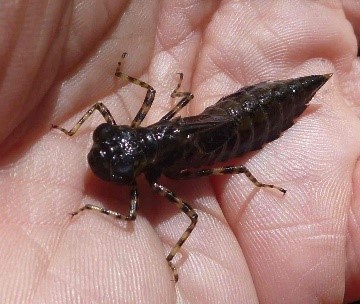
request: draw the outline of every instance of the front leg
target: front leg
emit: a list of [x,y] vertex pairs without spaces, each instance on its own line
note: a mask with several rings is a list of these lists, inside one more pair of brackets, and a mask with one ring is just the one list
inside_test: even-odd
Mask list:
[[82,207],[76,211],[71,213],[72,217],[85,210],[93,210],[104,214],[109,215],[118,219],[129,221],[133,221],[135,220],[137,215],[138,201],[138,193],[136,184],[134,184],[131,189],[130,196],[131,196],[130,207],[129,215],[124,215],[122,214],[105,208],[90,204],[87,204]]
[[51,126],[52,128],[56,128],[64,133],[69,136],[73,136],[78,130],[83,123],[93,114],[95,110],[98,110],[102,115],[107,123],[112,125],[116,125],[116,123],[113,117],[110,112],[104,104],[100,103],[96,103],[87,111],[73,127],[72,129],[68,130],[53,124]]

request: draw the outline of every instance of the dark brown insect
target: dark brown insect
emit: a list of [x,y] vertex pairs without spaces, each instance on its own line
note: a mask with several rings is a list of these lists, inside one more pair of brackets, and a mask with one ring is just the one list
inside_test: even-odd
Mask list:
[[191,168],[204,167],[236,157],[246,152],[261,148],[264,144],[278,138],[282,132],[292,126],[294,118],[300,115],[319,88],[325,84],[332,74],[315,75],[280,81],[264,82],[243,88],[232,94],[222,98],[214,105],[207,108],[199,115],[184,118],[174,117],[193,97],[192,93],[179,91],[183,77],[181,72],[179,82],[171,97],[182,97],[176,106],[156,123],[147,127],[139,127],[153,103],[155,95],[154,88],[142,81],[120,72],[121,61],[119,62],[115,75],[147,89],[147,93],[141,108],[130,125],[117,125],[109,110],[101,103],[97,103],[91,107],[70,131],[55,125],[51,126],[72,137],[96,109],[101,113],[106,122],[98,126],[93,133],[93,145],[88,155],[88,162],[93,172],[104,180],[131,187],[130,211],[128,215],[123,215],[117,212],[93,205],[86,205],[71,214],[73,216],[86,209],[95,210],[113,217],[129,221],[135,220],[137,214],[138,196],[136,177],[143,173],[154,191],[165,197],[174,204],[190,218],[191,223],[166,258],[168,263],[174,274],[174,280],[178,281],[178,274],[172,260],[194,228],[198,219],[197,213],[185,202],[171,191],[157,182],[161,174],[174,179],[183,179],[214,175],[244,173],[252,183],[258,187],[274,188],[285,194],[285,189],[269,184],[260,183],[245,166],[231,166],[209,169],[191,170]]

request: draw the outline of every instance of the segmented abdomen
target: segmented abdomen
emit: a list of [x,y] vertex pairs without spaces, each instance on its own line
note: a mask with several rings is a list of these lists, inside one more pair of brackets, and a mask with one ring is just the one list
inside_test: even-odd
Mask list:
[[250,151],[261,148],[264,144],[278,138],[282,132],[289,128],[293,123],[294,119],[300,115],[316,92],[329,78],[331,74],[325,75],[315,75],[282,81],[266,82],[243,88],[236,92],[219,100],[216,104],[207,108],[199,115],[181,119],[181,123],[184,127],[209,122],[208,127],[193,133],[186,142],[181,157],[169,168],[172,172],[185,167],[195,167],[214,164],[215,162],[224,161]]

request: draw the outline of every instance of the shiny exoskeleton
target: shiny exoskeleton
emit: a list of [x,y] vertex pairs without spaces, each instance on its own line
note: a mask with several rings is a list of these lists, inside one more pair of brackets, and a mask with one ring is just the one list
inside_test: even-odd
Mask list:
[[93,133],[93,145],[88,155],[88,162],[93,172],[101,179],[130,187],[130,214],[125,215],[93,205],[86,205],[71,214],[75,215],[87,208],[128,221],[135,220],[138,202],[138,192],[136,184],[136,177],[143,173],[153,189],[173,203],[190,218],[191,223],[166,258],[169,265],[173,271],[175,281],[179,280],[178,275],[172,260],[192,231],[197,223],[198,215],[187,203],[157,181],[161,174],[173,179],[181,179],[212,175],[244,173],[257,187],[270,187],[285,193],[285,189],[269,184],[260,183],[245,166],[232,166],[207,169],[193,170],[198,167],[208,167],[214,164],[260,148],[266,143],[278,138],[282,132],[292,126],[294,118],[300,115],[319,88],[325,84],[332,74],[315,75],[280,81],[264,82],[243,88],[232,94],[222,98],[214,105],[207,108],[199,115],[184,118],[174,117],[193,97],[192,93],[179,91],[183,76],[180,72],[180,81],[170,97],[182,97],[178,104],[158,122],[147,127],[139,127],[151,106],[155,96],[155,90],[147,83],[120,72],[120,61],[115,75],[147,89],[147,93],[143,105],[130,125],[117,125],[109,110],[101,103],[97,103],[89,109],[73,128],[69,130],[52,125],[71,137],[94,111],[98,110],[103,116],[106,122],[98,126]]

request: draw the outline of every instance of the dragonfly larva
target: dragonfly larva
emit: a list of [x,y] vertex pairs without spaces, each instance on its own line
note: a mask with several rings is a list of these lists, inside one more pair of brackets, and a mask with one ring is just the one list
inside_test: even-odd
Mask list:
[[217,162],[225,161],[261,147],[266,143],[278,138],[282,132],[292,126],[294,119],[303,112],[314,95],[327,81],[332,74],[306,76],[293,79],[269,82],[263,82],[243,88],[234,93],[222,98],[215,104],[207,108],[199,115],[181,118],[175,116],[193,97],[192,93],[179,91],[183,77],[181,72],[179,83],[170,96],[181,98],[174,108],[157,122],[147,127],[140,127],[141,123],[151,107],[155,96],[155,89],[147,83],[120,72],[120,61],[114,75],[147,89],[147,93],[142,106],[130,125],[117,125],[109,110],[101,103],[95,103],[69,131],[56,125],[51,126],[70,136],[74,135],[85,121],[97,110],[101,113],[106,122],[98,126],[93,133],[93,145],[88,155],[88,162],[93,172],[101,179],[130,187],[130,210],[128,216],[101,207],[89,204],[72,213],[73,216],[86,209],[95,210],[122,220],[131,221],[136,220],[138,201],[137,176],[143,173],[153,190],[165,197],[189,217],[191,223],[171,250],[166,259],[174,275],[174,280],[178,281],[178,274],[172,260],[193,230],[199,217],[191,206],[170,190],[157,182],[162,174],[173,179],[186,179],[214,175],[243,173],[255,186],[273,188],[285,193],[286,189],[258,181],[246,167],[240,165],[214,168],[208,168]]

